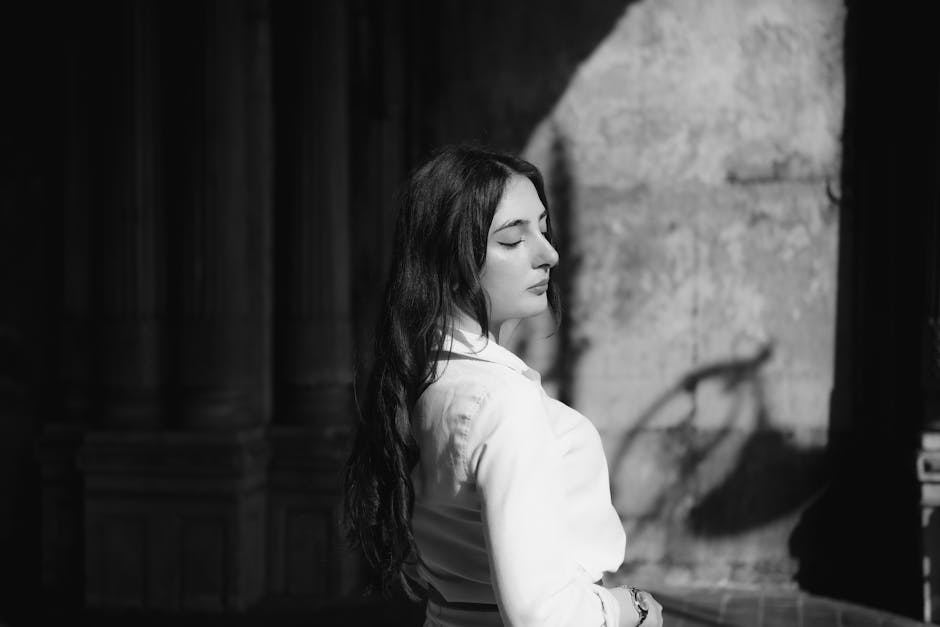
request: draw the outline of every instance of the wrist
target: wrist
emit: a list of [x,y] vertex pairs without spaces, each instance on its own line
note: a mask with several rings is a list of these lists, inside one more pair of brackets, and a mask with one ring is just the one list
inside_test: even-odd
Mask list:
[[627,592],[630,600],[638,617],[638,621],[636,624],[638,627],[644,623],[648,615],[649,610],[641,596],[641,590],[635,587],[629,586],[622,586]]
[[619,586],[608,589],[616,601],[620,609],[618,627],[636,627],[640,624],[641,616],[639,611],[634,602],[633,596],[628,586]]

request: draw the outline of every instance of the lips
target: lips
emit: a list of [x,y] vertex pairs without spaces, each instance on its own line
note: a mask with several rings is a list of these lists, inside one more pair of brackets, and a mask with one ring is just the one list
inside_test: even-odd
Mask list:
[[531,286],[530,287],[529,289],[541,288],[547,286],[549,282],[549,278],[547,278]]

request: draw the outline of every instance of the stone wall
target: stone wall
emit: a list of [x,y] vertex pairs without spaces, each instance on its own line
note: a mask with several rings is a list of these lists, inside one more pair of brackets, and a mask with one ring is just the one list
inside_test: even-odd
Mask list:
[[[788,549],[800,513],[824,485],[823,463],[833,371],[838,214],[834,196],[838,194],[844,88],[842,54],[844,6],[837,0],[645,0],[628,6],[605,27],[577,62],[556,51],[543,56],[546,85],[565,85],[519,147],[510,143],[521,129],[491,130],[503,120],[525,123],[525,115],[508,115],[541,92],[533,64],[514,60],[551,47],[540,39],[549,20],[578,27],[586,21],[557,8],[528,26],[534,44],[522,44],[503,19],[480,45],[486,59],[505,51],[508,67],[518,69],[515,85],[502,65],[493,70],[499,77],[444,79],[431,106],[432,138],[454,139],[452,129],[509,145],[543,168],[551,191],[553,220],[562,233],[562,264],[557,273],[565,300],[566,321],[547,342],[545,320],[532,324],[516,346],[544,374],[555,393],[595,421],[607,448],[614,500],[629,535],[623,576],[643,582],[789,584],[798,566]],[[473,92],[475,110],[453,121],[460,99]],[[444,50],[466,68],[475,51]],[[486,91],[484,83],[514,87]]]
[[545,169],[555,190],[566,190],[556,211],[569,212],[567,253],[578,265],[568,277],[568,346],[578,348],[565,395],[602,430],[611,470],[614,500],[630,536],[626,568],[655,567],[644,576],[683,581],[785,582],[794,572],[787,541],[798,514],[818,488],[833,372],[837,213],[826,186],[837,185],[843,98],[841,54],[842,9],[838,2],[647,2],[634,5],[578,70],[563,97],[530,138],[525,154]]

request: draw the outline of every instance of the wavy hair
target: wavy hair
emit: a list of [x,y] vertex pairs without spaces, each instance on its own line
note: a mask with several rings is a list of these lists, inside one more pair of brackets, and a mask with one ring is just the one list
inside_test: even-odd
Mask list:
[[[347,538],[354,548],[359,549],[380,577],[382,592],[388,595],[394,583],[400,583],[409,596],[414,596],[402,569],[416,555],[411,522],[415,494],[410,474],[419,462],[419,449],[411,429],[411,411],[422,391],[439,376],[437,368],[445,334],[452,329],[454,315],[460,310],[475,318],[482,330],[489,329],[487,297],[478,280],[486,255],[489,227],[508,182],[514,175],[529,178],[545,208],[549,208],[541,174],[535,166],[517,157],[463,144],[442,149],[412,174],[401,196],[395,230],[392,263],[374,339],[374,363],[361,403],[358,428],[346,466],[344,516]],[[550,282],[547,294],[550,309],[558,320],[558,294]],[[550,219],[546,237],[553,243]]]

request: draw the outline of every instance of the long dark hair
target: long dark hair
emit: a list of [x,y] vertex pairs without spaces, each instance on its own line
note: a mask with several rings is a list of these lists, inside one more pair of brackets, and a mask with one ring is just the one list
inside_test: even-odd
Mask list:
[[[410,595],[411,589],[401,570],[406,561],[414,558],[415,545],[410,523],[415,498],[410,474],[419,461],[419,450],[411,430],[410,413],[421,392],[437,377],[436,367],[443,339],[459,309],[474,317],[484,331],[489,328],[487,299],[478,279],[485,259],[488,234],[495,210],[512,175],[522,175],[532,182],[543,205],[548,208],[542,177],[536,166],[514,156],[467,145],[443,148],[412,174],[401,196],[395,231],[392,264],[374,340],[374,364],[361,404],[358,428],[346,468],[344,511],[347,537],[353,547],[359,549],[380,577],[384,594],[398,581]],[[557,320],[558,296],[552,282],[547,291],[549,305]],[[548,219],[548,240],[552,242],[551,223]]]

